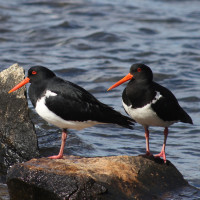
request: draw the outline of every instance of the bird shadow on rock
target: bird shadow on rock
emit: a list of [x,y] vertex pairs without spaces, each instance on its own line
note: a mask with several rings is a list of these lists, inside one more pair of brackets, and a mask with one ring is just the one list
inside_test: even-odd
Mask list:
[[168,160],[167,160],[165,164],[164,160],[158,157],[154,157],[153,155],[149,156],[145,154],[141,154],[138,156],[140,156],[147,159],[151,160],[158,164],[164,164],[168,166],[172,163]]

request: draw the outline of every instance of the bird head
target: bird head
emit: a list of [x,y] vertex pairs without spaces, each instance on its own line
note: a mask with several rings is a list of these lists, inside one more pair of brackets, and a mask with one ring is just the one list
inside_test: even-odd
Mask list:
[[22,81],[13,88],[7,93],[9,93],[13,92],[17,90],[23,86],[28,83],[36,82],[40,81],[39,82],[46,79],[54,77],[55,75],[52,71],[45,67],[39,66],[35,66],[31,67],[28,71],[28,76]]
[[133,79],[137,80],[148,81],[152,81],[153,77],[153,74],[150,68],[144,64],[138,63],[140,64],[133,64],[130,69],[129,73],[123,78],[113,85],[106,91],[108,91],[116,87],[117,87],[123,83]]

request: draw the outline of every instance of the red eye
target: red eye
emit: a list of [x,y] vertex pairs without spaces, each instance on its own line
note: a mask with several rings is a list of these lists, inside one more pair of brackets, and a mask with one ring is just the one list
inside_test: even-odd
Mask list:
[[32,71],[33,76],[34,75],[38,73],[36,71]]
[[137,68],[137,71],[140,72],[143,70],[141,68]]

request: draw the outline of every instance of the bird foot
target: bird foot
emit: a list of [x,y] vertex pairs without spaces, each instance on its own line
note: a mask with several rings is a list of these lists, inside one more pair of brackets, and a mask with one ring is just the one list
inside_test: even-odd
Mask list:
[[166,156],[164,151],[161,151],[160,153],[154,156],[155,158],[160,157],[158,158],[162,157],[164,161],[165,164],[166,162]]
[[152,156],[154,155],[149,152],[151,151],[146,151],[146,154],[144,155],[148,156]]
[[48,158],[53,159],[62,159],[63,157],[63,155],[59,154],[57,155],[56,155],[48,157]]
[[150,159],[152,159],[150,160],[154,159],[154,157],[152,153],[149,152],[151,151],[146,151],[146,153],[144,154],[139,155],[145,158]]

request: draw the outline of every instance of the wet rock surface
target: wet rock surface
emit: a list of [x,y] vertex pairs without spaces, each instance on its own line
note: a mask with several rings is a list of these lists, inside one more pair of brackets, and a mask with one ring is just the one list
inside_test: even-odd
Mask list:
[[8,94],[8,91],[17,84],[24,79],[24,69],[17,64],[15,64],[10,67],[4,71],[0,72],[0,109],[0,146],[0,175],[6,174],[8,167],[16,163],[23,162],[39,156],[39,154],[37,142],[37,138],[35,132],[34,127],[29,117],[28,112],[28,108],[26,95],[26,91],[25,87],[23,87],[17,91],[10,94]]
[[63,158],[65,159],[53,160],[47,158],[33,159],[22,164],[15,164],[9,171],[7,177],[7,182],[11,199],[12,200],[23,200],[27,199],[31,200],[36,199],[68,199],[72,200],[93,199],[113,200],[134,199],[158,199],[169,191],[188,186],[188,184],[179,171],[169,162],[166,164],[162,163],[160,159],[151,159],[140,156],[119,156],[103,157],[87,158],[75,156],[67,156]]

